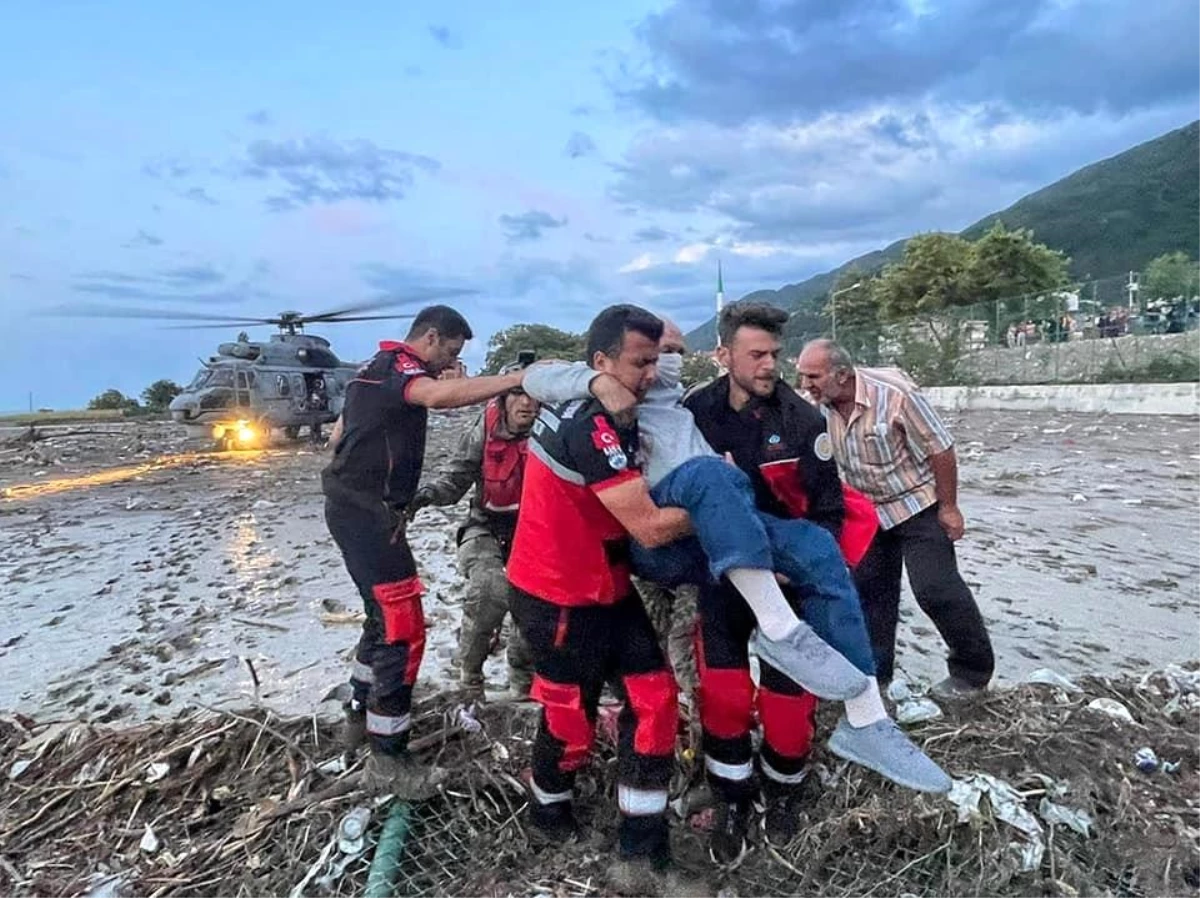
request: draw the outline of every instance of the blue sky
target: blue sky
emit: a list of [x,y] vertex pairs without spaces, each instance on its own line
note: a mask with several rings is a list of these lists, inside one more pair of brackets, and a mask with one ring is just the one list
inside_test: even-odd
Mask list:
[[[675,316],[686,329],[710,315],[717,256],[723,260],[729,296],[802,279],[917,230],[958,228],[1073,170],[1197,118],[1196,3],[1057,0],[760,0],[595,4],[446,2],[268,3],[45,2],[8,9],[0,46],[0,304],[9,344],[0,363],[0,407],[74,406],[110,386],[134,395],[159,376],[184,382],[229,330],[162,330],[162,323],[43,316],[61,305],[186,310],[254,317],[288,309],[310,311],[442,285],[480,290],[459,303],[478,333],[465,355],[474,369],[492,332],[511,323],[535,320],[578,331],[607,302],[630,299]],[[359,360],[405,326],[383,322],[325,327],[340,356]]]

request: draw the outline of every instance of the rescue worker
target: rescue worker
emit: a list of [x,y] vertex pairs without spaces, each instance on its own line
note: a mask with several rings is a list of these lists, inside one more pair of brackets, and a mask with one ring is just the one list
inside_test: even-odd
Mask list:
[[[458,528],[456,540],[459,571],[467,583],[459,642],[460,684],[480,701],[484,698],[483,666],[495,636],[509,610],[510,585],[504,573],[518,516],[529,436],[539,405],[519,387],[491,400],[471,427],[462,435],[456,453],[447,466],[419,488],[409,506],[410,517],[423,507],[455,505],[474,484],[467,520]],[[514,625],[507,642],[510,696],[519,699],[529,696],[533,665],[521,635]],[[527,366],[519,363],[502,368],[502,376]]]
[[351,697],[346,706],[346,747],[353,752],[365,737],[369,740],[368,777],[373,784],[400,792],[410,788],[421,792],[428,784],[428,772],[413,763],[407,751],[412,689],[424,651],[425,623],[421,599],[424,589],[405,535],[405,509],[417,489],[424,459],[428,409],[473,405],[521,386],[524,370],[500,376],[438,381],[437,374],[455,361],[472,332],[464,316],[449,306],[433,305],[419,311],[404,342],[387,341],[347,386],[340,436],[331,461],[322,471],[326,524],[363,599],[366,616],[350,676]]
[[[797,833],[800,792],[815,731],[816,699],[770,663],[761,663],[757,693],[750,677],[747,642],[756,621],[751,609],[727,580],[702,588],[700,598],[701,645],[700,654],[701,709],[710,784],[719,801],[711,848],[718,860],[733,861],[744,848],[752,801],[759,788],[754,782],[750,730],[755,703],[763,734],[758,764],[765,807],[763,824],[767,839],[776,845],[788,842]],[[697,426],[716,453],[729,453],[736,465],[750,477],[759,510],[779,518],[806,518],[840,539],[847,508],[822,415],[778,378],[778,360],[787,312],[767,304],[740,302],[724,307],[719,320],[718,363],[727,373],[685,396],[684,404],[693,414]],[[792,590],[784,589],[789,601],[797,601]]]
[[[594,738],[598,702],[605,681],[625,702],[618,718],[619,860],[613,876],[646,894],[658,873],[671,864],[666,809],[673,764],[678,711],[675,684],[643,606],[630,580],[629,536],[649,546],[663,545],[689,533],[689,519],[683,510],[656,507],[641,474],[637,425],[621,425],[593,398],[542,408],[531,437],[522,504],[507,573],[515,588],[511,609],[535,659],[532,695],[543,707],[532,753],[530,819],[534,828],[552,842],[566,841],[577,832],[571,797],[577,769],[587,764]],[[653,380],[663,322],[642,308],[618,304],[602,310],[587,330],[587,359],[597,371],[609,373],[637,397],[643,395]]]
[[[862,527],[843,526],[843,548],[819,525],[803,519],[785,520],[758,511],[750,477],[715,454],[697,428],[692,413],[678,403],[685,393],[679,381],[684,349],[682,332],[668,320],[661,341],[656,382],[636,407],[650,493],[656,505],[686,508],[696,535],[655,549],[632,545],[633,570],[665,588],[688,582],[700,584],[726,577],[751,609],[757,628],[751,641],[760,660],[821,697],[845,701],[845,712],[828,744],[835,754],[869,767],[904,786],[924,791],[945,792],[952,784],[947,775],[914,746],[888,716],[879,693],[869,635],[846,561],[860,560],[878,527],[869,502],[858,496]],[[546,402],[594,396],[611,411],[620,413],[626,390],[610,378],[579,364],[543,366],[526,377],[525,389]],[[800,598],[800,609],[792,608],[772,572],[784,573]],[[709,772],[723,773],[723,764],[706,755]],[[718,840],[713,856],[725,854]]]
[[803,389],[818,403],[828,423],[832,451],[849,483],[873,500],[881,527],[855,574],[871,634],[880,680],[892,679],[902,569],[906,569],[917,604],[931,618],[948,647],[948,676],[930,690],[938,699],[972,698],[984,692],[994,672],[994,655],[987,629],[973,595],[958,570],[954,544],[964,533],[963,516],[957,505],[957,465],[953,437],[912,380],[899,369],[856,368],[848,352],[830,340],[817,340],[805,345],[797,365]]

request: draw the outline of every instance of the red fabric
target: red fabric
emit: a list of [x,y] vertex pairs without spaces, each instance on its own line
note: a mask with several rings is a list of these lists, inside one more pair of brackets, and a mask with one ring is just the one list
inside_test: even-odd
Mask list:
[[409,646],[405,674],[405,684],[410,685],[414,683],[423,657],[425,642],[425,622],[421,599],[424,589],[419,577],[414,576],[404,580],[376,585],[373,589],[374,598],[381,608],[384,627],[384,641],[390,645],[405,643]]
[[639,755],[652,756],[669,756],[673,754],[678,722],[677,688],[673,675],[666,669],[646,673],[626,675],[623,679],[629,703],[635,715],[634,752]]
[[[845,516],[839,541],[842,554],[850,566],[856,566],[865,555],[878,529],[878,518],[873,503],[861,493],[844,483],[842,487],[845,509]],[[759,469],[775,497],[784,505],[794,518],[806,518],[808,508],[808,498],[800,484],[797,457],[759,465]]]
[[809,693],[796,696],[782,694],[760,687],[757,698],[764,742],[784,758],[797,759],[805,757],[811,749],[815,726],[815,716],[818,698]]
[[594,429],[591,435],[593,444],[597,450],[603,451],[609,449],[621,447],[620,438],[607,419],[601,415],[593,416]]
[[695,642],[698,673],[698,696],[701,724],[704,730],[721,739],[731,739],[741,737],[750,731],[752,722],[754,687],[748,667],[732,668],[710,668],[706,662],[701,628],[697,625]]
[[503,439],[496,435],[503,412],[502,399],[494,399],[486,406],[484,421],[485,435],[482,464],[483,492],[482,503],[485,509],[495,512],[515,512],[521,500],[523,478],[528,450],[528,439]]
[[531,697],[542,705],[547,727],[551,735],[563,743],[563,753],[558,766],[562,772],[575,771],[587,762],[592,745],[593,729],[583,707],[580,687],[576,684],[555,683],[535,674],[532,684]]
[[879,528],[879,520],[873,502],[863,494],[848,485],[843,484],[843,493],[846,512],[839,543],[844,557],[850,566],[856,566],[866,554]]
[[[591,487],[570,482],[556,475],[540,458],[531,453],[526,463],[520,516],[507,569],[510,581],[518,588],[549,602],[564,606],[609,605],[628,595],[630,588],[630,569],[627,563],[611,564],[604,550],[604,541],[625,540],[626,531],[604,506]],[[638,471],[626,469],[602,484],[607,487],[641,475]]]

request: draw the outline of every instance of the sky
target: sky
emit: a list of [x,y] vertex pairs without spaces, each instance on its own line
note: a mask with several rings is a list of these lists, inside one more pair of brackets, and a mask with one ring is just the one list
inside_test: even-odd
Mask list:
[[[474,290],[453,300],[477,333],[463,354],[472,372],[482,363],[490,334],[518,322],[541,322],[577,332],[611,302],[637,302],[692,328],[712,315],[717,258],[723,265],[727,298],[795,282],[918,231],[957,230],[1058,178],[1198,118],[1200,13],[1194,0],[690,0],[572,4],[541,0],[320,4],[303,1],[44,2],[8,6],[0,46],[0,309],[8,346],[0,358],[0,411],[78,407],[108,387],[133,395],[161,376],[185,383],[222,340],[235,339],[238,329],[166,329],[173,321],[84,317],[96,308],[259,317],[393,297],[415,312],[437,288]],[[381,321],[316,328],[345,360],[366,359],[380,339],[403,337],[404,321]]]

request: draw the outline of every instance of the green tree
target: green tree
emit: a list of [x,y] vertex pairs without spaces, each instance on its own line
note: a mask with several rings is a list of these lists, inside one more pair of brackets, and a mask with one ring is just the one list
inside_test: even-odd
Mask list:
[[584,335],[569,333],[543,324],[516,324],[493,334],[488,343],[488,350],[482,374],[496,374],[505,365],[516,362],[518,353],[523,350],[533,350],[539,359],[555,358],[568,361],[583,360],[586,344]]
[[1152,260],[1147,266],[1142,282],[1141,299],[1145,301],[1159,299],[1173,299],[1181,296],[1188,300],[1197,294],[1197,285],[1200,268],[1185,252],[1180,251],[1161,255]]
[[692,352],[685,355],[683,361],[681,383],[686,387],[714,378],[718,375],[718,368],[713,358],[708,354],[701,352]]
[[[879,279],[852,268],[842,273],[834,283],[821,314],[823,322],[822,333],[832,336],[835,330],[837,341],[850,352],[856,361],[865,364],[874,364],[878,359],[879,343],[882,327],[880,312]],[[833,323],[836,311],[836,329]]]
[[88,409],[99,410],[127,410],[139,408],[139,404],[137,398],[127,397],[118,390],[109,388],[88,402]]
[[148,408],[158,411],[166,409],[172,400],[182,392],[182,388],[172,380],[166,379],[159,379],[146,388],[141,395],[142,400]]

